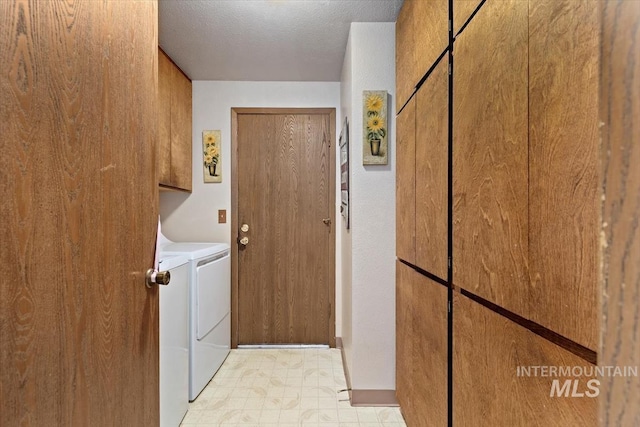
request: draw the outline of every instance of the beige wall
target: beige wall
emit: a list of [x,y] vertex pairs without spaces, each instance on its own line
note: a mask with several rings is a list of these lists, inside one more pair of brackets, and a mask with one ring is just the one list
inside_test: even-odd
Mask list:
[[[342,248],[343,282],[343,340],[352,388],[359,390],[395,390],[395,98],[395,23],[352,23],[342,74],[341,91],[341,105],[343,113],[349,117],[350,127],[350,155],[351,231],[343,234]],[[388,104],[389,136],[389,160],[387,165],[362,166],[362,94],[363,90],[387,90],[390,96]]]

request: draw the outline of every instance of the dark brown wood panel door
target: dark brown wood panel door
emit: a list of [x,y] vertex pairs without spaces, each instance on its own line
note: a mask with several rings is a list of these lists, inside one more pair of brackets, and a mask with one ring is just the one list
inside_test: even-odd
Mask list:
[[[237,122],[237,158],[236,177],[238,186],[236,231],[239,239],[237,257],[237,308],[238,344],[335,344],[334,308],[334,208],[335,192],[333,135],[335,135],[335,110],[287,111],[265,109],[255,113],[238,109],[233,111]],[[249,228],[242,232],[243,224]]]
[[124,2],[0,1],[0,219],[0,426],[90,426],[159,425],[158,290],[145,288],[144,272],[153,265],[157,217],[157,170],[155,149],[157,136],[157,2]]

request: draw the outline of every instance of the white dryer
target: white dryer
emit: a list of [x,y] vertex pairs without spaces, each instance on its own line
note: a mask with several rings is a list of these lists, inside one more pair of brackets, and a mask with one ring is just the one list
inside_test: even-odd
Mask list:
[[179,255],[189,258],[189,400],[194,401],[220,367],[230,351],[230,309],[231,301],[230,254],[229,245],[222,243],[183,243],[171,242],[164,239],[161,248],[162,256]]
[[179,425],[187,412],[189,403],[188,398],[189,351],[188,336],[188,298],[189,260],[182,256],[173,256],[160,259],[159,270],[168,270],[171,275],[169,286],[159,286],[160,312],[160,357],[160,427],[174,427]]

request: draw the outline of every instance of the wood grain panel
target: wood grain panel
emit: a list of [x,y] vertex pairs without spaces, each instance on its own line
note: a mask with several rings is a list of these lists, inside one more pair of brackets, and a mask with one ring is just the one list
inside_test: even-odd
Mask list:
[[447,386],[447,288],[434,282],[419,274],[414,271],[413,286],[413,322],[415,342],[412,348],[413,354],[413,375],[416,411],[414,416],[407,416],[408,425],[423,426],[429,425],[438,426],[444,426],[447,422],[447,409],[448,405]]
[[415,265],[416,223],[416,185],[415,181],[416,161],[415,143],[416,129],[416,110],[414,97],[396,119],[397,126],[396,149],[397,157],[396,164],[396,249],[397,257]]
[[454,35],[458,35],[461,29],[464,25],[470,18],[474,11],[480,4],[482,0],[454,0],[453,6],[454,18]]
[[445,426],[447,422],[447,288],[432,281],[401,262],[396,263],[397,278],[397,342],[396,395],[408,426]]
[[529,18],[529,243],[530,252],[531,297],[536,303],[531,319],[593,350],[597,349],[598,341],[597,286],[599,202],[597,195],[598,179],[598,78],[599,34],[598,2],[569,0],[538,0],[530,3]]
[[413,293],[413,279],[416,271],[399,261],[396,261],[396,398],[406,419],[416,413],[416,407],[414,386],[416,382],[413,376],[413,346],[416,339],[413,329],[413,307],[415,303]]
[[414,54],[415,46],[415,34],[413,24],[415,4],[418,0],[405,0],[399,13],[396,23],[396,111],[399,111],[406,102],[414,90],[417,80],[415,80],[415,58]]
[[[553,381],[558,379],[558,385],[563,386],[566,380],[571,380],[569,396],[573,391],[573,380],[577,379],[576,393],[592,392],[586,383],[593,377],[594,366],[509,320],[455,292],[454,297],[454,355],[453,359],[454,379],[454,425],[479,427],[508,426],[521,427],[544,426],[561,426],[566,427],[595,426],[597,421],[597,398],[586,395],[582,397],[551,397]],[[528,377],[522,370],[518,376],[518,367],[579,367],[587,375],[578,377],[552,376],[537,375],[530,368]]]
[[1,1],[0,6],[0,156],[0,278],[0,426],[102,426],[159,424],[158,292],[144,287],[144,271],[153,265],[158,200],[157,191],[157,2],[53,2]]
[[159,165],[159,183],[168,186],[172,186],[171,175],[171,104],[172,68],[174,67],[171,61],[165,53],[160,49],[158,49],[158,81],[159,123],[159,143],[158,147]]
[[[603,366],[640,366],[640,329],[637,322],[640,308],[640,229],[637,225],[640,221],[640,136],[640,60],[640,2],[609,0],[601,3],[602,8],[601,95],[600,116],[603,123],[602,131],[601,168],[602,190],[604,194],[602,206],[602,233],[601,250],[603,262],[600,279],[602,286],[602,334],[599,364]],[[637,378],[619,377],[603,377],[601,390],[600,423],[604,426],[628,426],[640,424],[640,391]]]
[[324,110],[317,114],[303,112],[287,114],[237,114],[237,132],[238,170],[243,171],[238,177],[238,223],[250,225],[249,232],[240,234],[249,238],[249,244],[238,252],[238,344],[285,343],[326,344],[335,345],[333,312],[334,284],[333,225],[323,223],[324,217],[333,220],[333,182],[331,165],[335,155],[331,137],[335,132],[335,113]]
[[192,190],[192,148],[193,144],[192,139],[192,85],[190,80],[183,74],[179,68],[174,65],[172,69],[171,106],[171,180],[172,186],[188,191]]
[[439,56],[448,46],[449,41],[448,24],[448,1],[436,0],[414,0],[415,4],[413,14],[413,27],[415,35],[414,45],[415,67],[413,74],[414,85],[418,83],[423,76],[436,61]]
[[442,59],[416,94],[416,136],[415,189],[416,259],[415,265],[443,279],[447,278],[448,262],[448,118],[449,95],[448,80],[448,61]]
[[454,284],[525,317],[529,317],[527,257],[528,253],[528,192],[527,61],[527,27],[528,3],[517,0],[487,2],[465,30],[455,41],[454,96],[454,258]]

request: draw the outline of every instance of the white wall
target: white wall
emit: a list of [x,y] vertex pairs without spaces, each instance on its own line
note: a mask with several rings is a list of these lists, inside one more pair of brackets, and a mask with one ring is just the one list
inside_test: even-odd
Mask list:
[[[341,257],[342,272],[341,276],[342,290],[342,336],[345,359],[348,369],[353,365],[353,356],[352,351],[353,347],[352,314],[352,246],[351,231],[346,229],[346,223],[343,218],[342,224]],[[349,150],[350,175],[349,180],[351,181],[353,165],[352,153],[355,140],[353,140],[353,127],[351,111],[351,101],[352,99],[351,88],[352,83],[351,78],[352,73],[351,58],[351,35],[350,33],[347,45],[344,59],[341,80],[341,103],[342,121],[346,116],[349,121],[349,142],[350,152]],[[351,200],[349,209],[352,209],[353,203]],[[350,198],[352,193],[350,189]]]
[[[350,167],[351,231],[344,237],[342,246],[343,266],[347,267],[350,259],[350,279],[343,276],[343,335],[352,388],[359,390],[395,390],[395,98],[395,23],[352,23],[343,70],[341,86],[342,113],[348,115],[350,124]],[[362,166],[362,159],[362,94],[363,90],[387,90],[390,96],[388,102],[388,131],[389,155],[388,164],[384,166]],[[343,273],[349,273],[346,267]]]
[[[336,108],[336,144],[341,129],[340,94],[340,82],[245,82],[223,81],[193,81],[193,190],[191,194],[172,192],[160,192],[160,212],[163,233],[169,238],[176,241],[209,241],[230,243],[231,237],[230,221],[231,217],[231,107],[315,108]],[[202,130],[221,130],[222,138],[222,183],[203,183]],[[341,226],[336,228],[336,335],[341,336],[342,313],[341,268]],[[337,177],[336,182],[336,223],[341,216],[339,212],[340,199],[339,192],[340,185],[339,149],[336,148]],[[217,209],[227,209],[227,224],[217,224]]]

